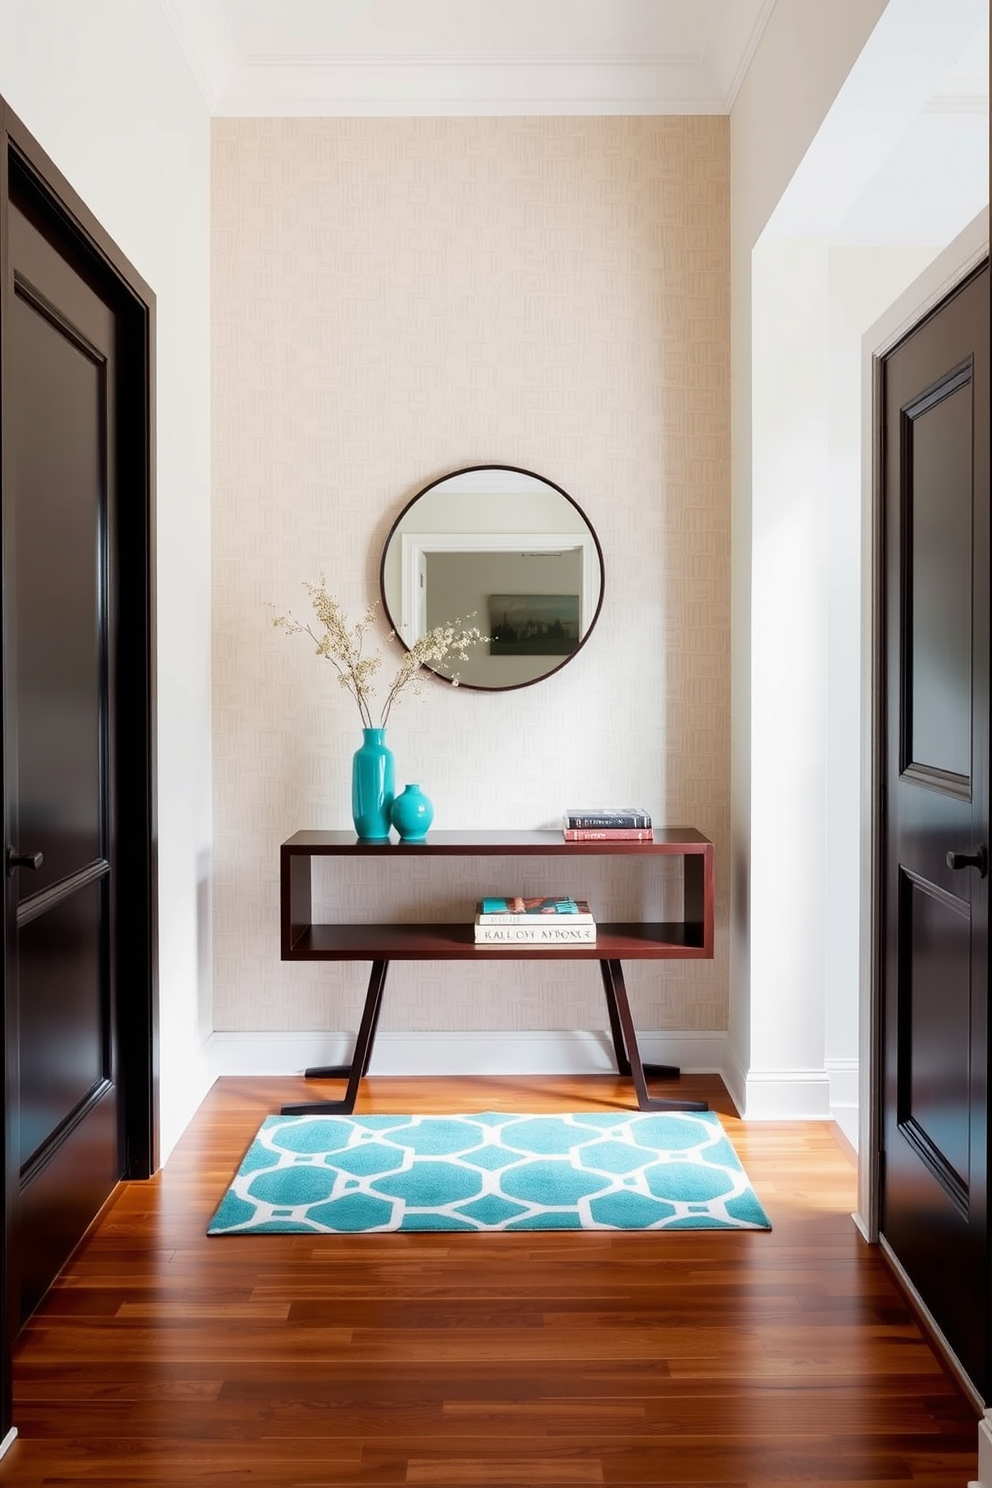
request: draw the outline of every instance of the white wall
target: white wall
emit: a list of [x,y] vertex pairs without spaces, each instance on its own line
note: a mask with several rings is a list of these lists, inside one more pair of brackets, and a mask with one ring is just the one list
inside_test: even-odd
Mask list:
[[[858,198],[871,199],[874,168],[918,115],[922,102],[976,27],[976,4],[955,0],[937,13],[921,0],[891,0],[869,38],[875,7],[814,7],[800,0],[780,0],[732,117],[732,291],[734,435],[734,816],[735,864],[731,1020],[745,1108],[749,1116],[834,1114],[856,1141],[859,971],[859,743],[863,725],[860,692],[860,337],[883,308],[967,221],[986,182],[966,182],[955,214],[918,214],[923,236],[913,243],[893,217],[889,244],[877,210],[871,223],[875,248],[845,247],[845,235],[869,218]],[[947,179],[961,174],[959,156],[935,151],[915,182],[921,201],[944,199]],[[833,104],[811,140],[809,94]],[[794,172],[787,181],[780,132],[793,141]],[[809,28],[835,26],[832,47]],[[826,86],[826,64],[841,70]],[[847,23],[846,47],[836,45]]]
[[859,866],[863,813],[861,790],[864,736],[870,725],[869,712],[857,690],[862,665],[863,631],[870,621],[861,600],[862,530],[862,421],[859,408],[863,361],[859,348],[863,332],[932,258],[930,247],[835,247],[828,251],[827,287],[828,303],[828,495],[825,538],[826,583],[824,618],[826,636],[824,854],[823,926],[824,1060],[830,1080],[831,1110],[853,1146],[858,1149],[859,1008],[861,984],[860,935],[863,887]]
[[[801,0],[778,0],[731,112],[731,320],[732,494],[732,842],[730,1038],[742,1081],[763,1055],[752,1053],[752,997],[760,1008],[765,998],[766,969],[752,966],[751,925],[755,892],[760,913],[763,901],[773,892],[775,854],[768,852],[771,880],[763,869],[756,880],[752,864],[752,801],[753,728],[774,743],[774,729],[760,711],[753,721],[751,695],[755,643],[752,633],[751,612],[754,577],[752,573],[752,251],[883,8],[885,0],[847,0],[843,4],[811,5]],[[789,828],[780,850],[795,853],[797,839]],[[781,878],[796,859],[782,856]],[[819,1004],[809,999],[814,1018]]]
[[856,1058],[856,1044],[851,1041],[851,1017],[857,1010],[858,953],[855,935],[860,915],[860,885],[855,865],[861,820],[859,801],[863,720],[853,689],[861,672],[861,606],[862,436],[860,400],[863,366],[860,337],[932,259],[934,250],[924,246],[882,247],[848,246],[827,250],[828,504],[826,520],[826,755],[830,763],[826,785],[825,838],[825,917],[830,926],[844,926],[844,935],[827,935],[824,951],[825,1049],[827,1060]]
[[[790,1080],[806,1107],[802,1114],[826,1114],[823,1025],[825,930],[821,913],[799,913],[822,905],[824,892],[825,695],[826,638],[824,628],[828,426],[826,253],[821,245],[776,241],[760,245],[752,257],[752,383],[751,796],[751,988],[749,1088],[768,1075]],[[759,1096],[751,1087],[747,1102],[753,1115]]]
[[209,356],[209,121],[207,109],[156,0],[4,0],[0,37],[0,92],[157,295],[157,493],[159,916],[161,1067],[160,1100],[162,1158],[166,1156],[205,1092],[206,1071],[199,1053],[210,1029],[209,885],[211,857],[209,573]]

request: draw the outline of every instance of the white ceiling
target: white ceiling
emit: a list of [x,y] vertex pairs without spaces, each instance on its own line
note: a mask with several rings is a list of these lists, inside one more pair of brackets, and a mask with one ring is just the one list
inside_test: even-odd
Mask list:
[[260,116],[728,113],[775,0],[496,0],[302,0],[160,0],[214,114]]
[[[729,113],[776,0],[417,0],[160,0],[214,116],[357,116],[677,114]],[[943,244],[988,201],[988,141],[989,41],[987,0],[941,0],[942,44],[898,43],[871,87],[875,106],[913,73],[915,95],[889,109],[883,145],[875,130],[857,153],[865,165],[861,195],[819,230],[834,241],[868,244]],[[938,0],[891,0],[878,29],[907,17]]]

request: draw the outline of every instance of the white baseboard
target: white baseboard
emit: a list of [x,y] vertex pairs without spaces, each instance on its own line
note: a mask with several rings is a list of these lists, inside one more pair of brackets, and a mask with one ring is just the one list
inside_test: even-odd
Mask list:
[[[370,1073],[394,1076],[590,1074],[616,1070],[609,1031],[505,1031],[385,1033],[377,1035]],[[646,1062],[675,1065],[687,1073],[720,1074],[737,1109],[750,1120],[831,1120],[832,1073],[825,1071],[748,1072],[740,1065],[723,1031],[642,1032],[639,1036],[641,1055]],[[351,1056],[355,1034],[323,1031],[279,1032],[214,1031],[204,1047],[211,1079],[227,1076],[299,1075],[308,1066],[344,1064]]]
[[187,1056],[182,1065],[182,1078],[169,1081],[167,1099],[164,1090],[160,1100],[159,1127],[159,1160],[162,1165],[167,1161],[179,1139],[188,1126],[214,1081],[209,1051],[209,1038],[201,1044],[194,1057]]
[[746,1090],[746,1070],[738,1058],[735,1050],[728,1040],[724,1053],[724,1060],[721,1072],[725,1084],[738,1113],[743,1115],[745,1106]]
[[830,1114],[855,1152],[859,1150],[859,1064],[857,1059],[833,1060],[827,1059],[824,1066],[830,1082]]
[[[608,1031],[381,1032],[376,1038],[370,1070],[371,1075],[500,1075],[609,1073],[616,1068]],[[214,1032],[205,1047],[212,1078],[234,1075],[298,1075],[307,1066],[341,1064],[350,1058],[355,1035],[329,1032]],[[641,1033],[638,1044],[644,1061],[676,1065],[687,1073],[721,1072],[725,1045],[723,1032]]]
[[799,1070],[747,1071],[744,1080],[744,1097],[742,1115],[749,1120],[830,1120],[832,1116],[830,1105],[830,1080],[826,1070]]
[[0,1442],[0,1459],[4,1456],[11,1446],[17,1435],[17,1429],[12,1427]]
[[979,1424],[978,1435],[978,1480],[970,1488],[992,1488],[992,1419],[988,1410]]

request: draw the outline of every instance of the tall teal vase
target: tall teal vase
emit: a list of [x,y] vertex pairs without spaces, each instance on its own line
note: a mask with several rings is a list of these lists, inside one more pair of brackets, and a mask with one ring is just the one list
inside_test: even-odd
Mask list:
[[355,828],[358,838],[364,841],[388,841],[391,819],[390,813],[395,795],[395,766],[393,753],[385,744],[385,728],[364,728],[363,733],[363,745],[354,753],[352,776],[352,809]]

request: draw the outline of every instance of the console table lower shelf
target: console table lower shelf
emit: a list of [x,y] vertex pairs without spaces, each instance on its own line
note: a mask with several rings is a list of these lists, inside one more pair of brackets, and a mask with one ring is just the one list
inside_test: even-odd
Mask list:
[[[632,1078],[639,1110],[644,1111],[704,1111],[709,1109],[708,1102],[650,1095],[647,1077],[675,1080],[681,1077],[679,1067],[642,1062],[625,985],[620,959],[600,959],[600,965],[617,1068],[620,1074]],[[354,1111],[360,1080],[368,1073],[389,964],[385,959],[373,962],[361,1021],[351,1062],[344,1065],[306,1068],[303,1075],[308,1079],[343,1079],[348,1081],[343,1099],[286,1104],[281,1109],[282,1114],[350,1114]]]

